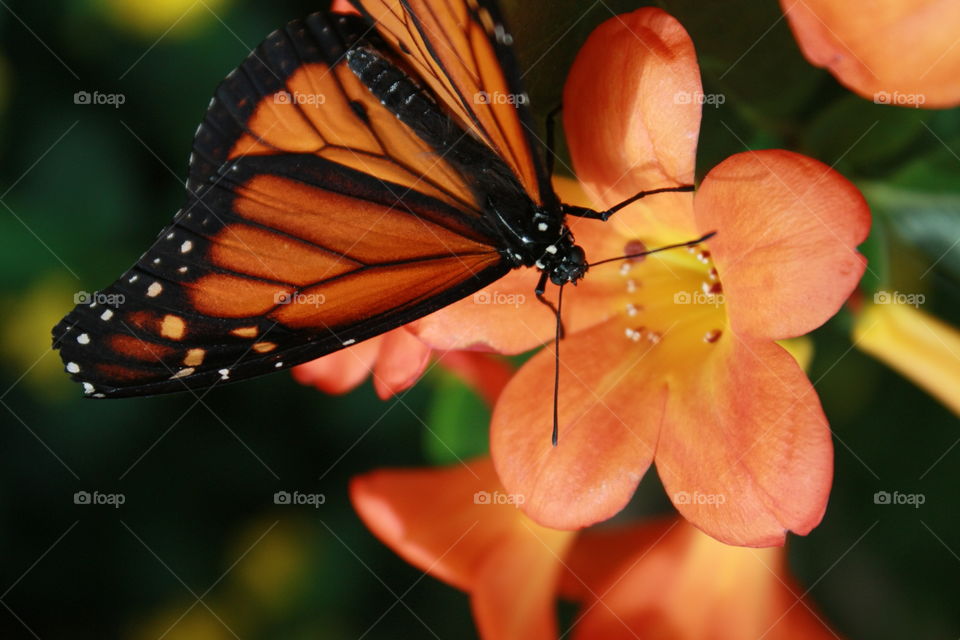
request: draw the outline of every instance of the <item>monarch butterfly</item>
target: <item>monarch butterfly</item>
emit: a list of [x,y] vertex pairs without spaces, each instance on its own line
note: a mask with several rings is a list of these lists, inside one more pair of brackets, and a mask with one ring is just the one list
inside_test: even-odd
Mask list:
[[[603,219],[636,199],[655,193],[692,189],[681,185],[642,193],[605,212],[560,204],[536,146],[531,117],[511,49],[511,40],[493,0],[354,0],[359,15],[316,13],[273,33],[218,87],[195,137],[184,206],[135,265],[89,303],[76,306],[52,331],[67,371],[94,398],[148,395],[203,388],[283,369],[335,351],[415,320],[481,289],[518,267],[540,269],[537,293],[541,301],[547,280],[560,286],[580,280],[590,266],[564,223],[566,214]],[[120,300],[123,305],[98,304],[104,300]]]

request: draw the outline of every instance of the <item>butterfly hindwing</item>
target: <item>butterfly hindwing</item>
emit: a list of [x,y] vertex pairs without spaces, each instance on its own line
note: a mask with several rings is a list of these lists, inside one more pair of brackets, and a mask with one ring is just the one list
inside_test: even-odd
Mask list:
[[510,268],[500,253],[496,229],[486,219],[476,182],[455,163],[451,164],[380,102],[344,62],[351,45],[377,51],[383,44],[362,36],[367,25],[358,19],[317,14],[273,34],[220,86],[195,139],[186,205],[132,269],[88,304],[80,305],[54,329],[54,340],[72,377],[83,383],[87,395],[113,397],[171,392],[251,377],[304,362],[400,326],[474,292],[505,274]]

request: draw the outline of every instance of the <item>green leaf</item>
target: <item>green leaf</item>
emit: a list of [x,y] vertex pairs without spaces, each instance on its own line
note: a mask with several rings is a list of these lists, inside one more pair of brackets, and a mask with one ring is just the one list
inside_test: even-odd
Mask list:
[[918,139],[925,130],[923,122],[931,117],[928,111],[875,104],[854,95],[850,94],[836,101],[819,113],[807,129],[802,141],[803,150],[835,167],[843,173],[857,173],[863,175],[879,175],[889,173],[892,167],[901,165],[909,149]]
[[900,188],[882,184],[868,184],[862,186],[862,190],[875,213],[884,216],[896,234],[908,243],[920,249],[930,260],[930,266],[960,279],[960,193],[930,192]]
[[469,387],[452,374],[441,372],[436,377],[432,402],[427,411],[427,428],[423,432],[423,449],[428,460],[436,464],[449,464],[486,454],[489,448],[488,435],[490,420],[490,411],[481,398]]

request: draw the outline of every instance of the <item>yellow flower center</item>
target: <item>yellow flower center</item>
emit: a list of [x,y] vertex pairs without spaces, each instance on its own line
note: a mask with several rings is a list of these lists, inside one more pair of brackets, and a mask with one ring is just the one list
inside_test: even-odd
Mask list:
[[[703,244],[627,260],[619,267],[619,276],[624,286],[623,293],[616,301],[624,326],[625,340],[651,349],[666,350],[670,356],[690,356],[703,355],[722,339],[727,325],[723,288],[707,247]],[[626,255],[646,250],[649,246],[640,240],[630,240],[625,247]]]

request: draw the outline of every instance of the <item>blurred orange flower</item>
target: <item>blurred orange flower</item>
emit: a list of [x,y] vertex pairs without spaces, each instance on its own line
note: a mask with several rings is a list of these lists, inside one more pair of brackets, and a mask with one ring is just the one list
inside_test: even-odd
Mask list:
[[382,470],[354,478],[350,487],[351,501],[367,527],[388,546],[413,565],[435,577],[470,594],[474,618],[483,638],[530,640],[554,640],[558,635],[554,601],[563,558],[576,533],[546,529],[529,520],[517,507],[516,502],[523,497],[507,495],[498,481],[491,462],[486,458],[443,469]]
[[943,108],[960,104],[960,48],[956,43],[960,29],[960,4],[954,0],[873,0],[863,3],[835,0],[780,0],[784,12],[804,55],[813,65],[826,68],[844,85],[863,97],[880,103],[914,107]]
[[[677,509],[692,523],[723,542],[756,546],[782,544],[787,530],[806,534],[822,519],[832,479],[832,448],[829,428],[812,385],[792,357],[774,341],[806,334],[830,318],[854,289],[866,264],[855,248],[869,233],[870,213],[859,191],[841,176],[816,160],[785,151],[761,151],[735,155],[711,170],[696,193],[661,194],[636,203],[606,222],[578,221],[571,227],[592,261],[719,232],[707,245],[594,268],[568,304],[573,318],[588,299],[590,319],[575,326],[561,346],[560,446],[551,447],[554,353],[547,348],[527,363],[509,383],[495,409],[491,435],[492,456],[507,492],[525,495],[524,511],[542,525],[566,530],[608,519],[624,507],[653,460]],[[563,94],[565,129],[578,178],[596,208],[603,210],[645,189],[692,183],[702,92],[693,44],[679,23],[661,10],[647,8],[609,20],[593,33],[575,60]]]
[[585,640],[622,638],[748,640],[759,638],[816,640],[835,637],[815,614],[788,573],[783,548],[757,550],[726,546],[678,519],[612,530],[594,529],[579,533],[551,530],[536,524],[515,507],[524,497],[505,493],[488,458],[460,465],[443,469],[382,470],[355,478],[351,484],[351,500],[366,525],[384,543],[417,568],[470,594],[474,617],[481,637],[487,640],[544,640],[558,638],[556,603],[558,595],[583,604],[574,621],[572,637]]
[[714,640],[822,640],[838,638],[819,617],[789,573],[784,548],[747,549],[725,545],[705,535],[681,520],[672,519],[612,529],[592,529],[581,533],[567,558],[560,593],[583,604],[574,622],[574,640],[607,640],[645,638],[653,640],[677,640],[710,638]]

